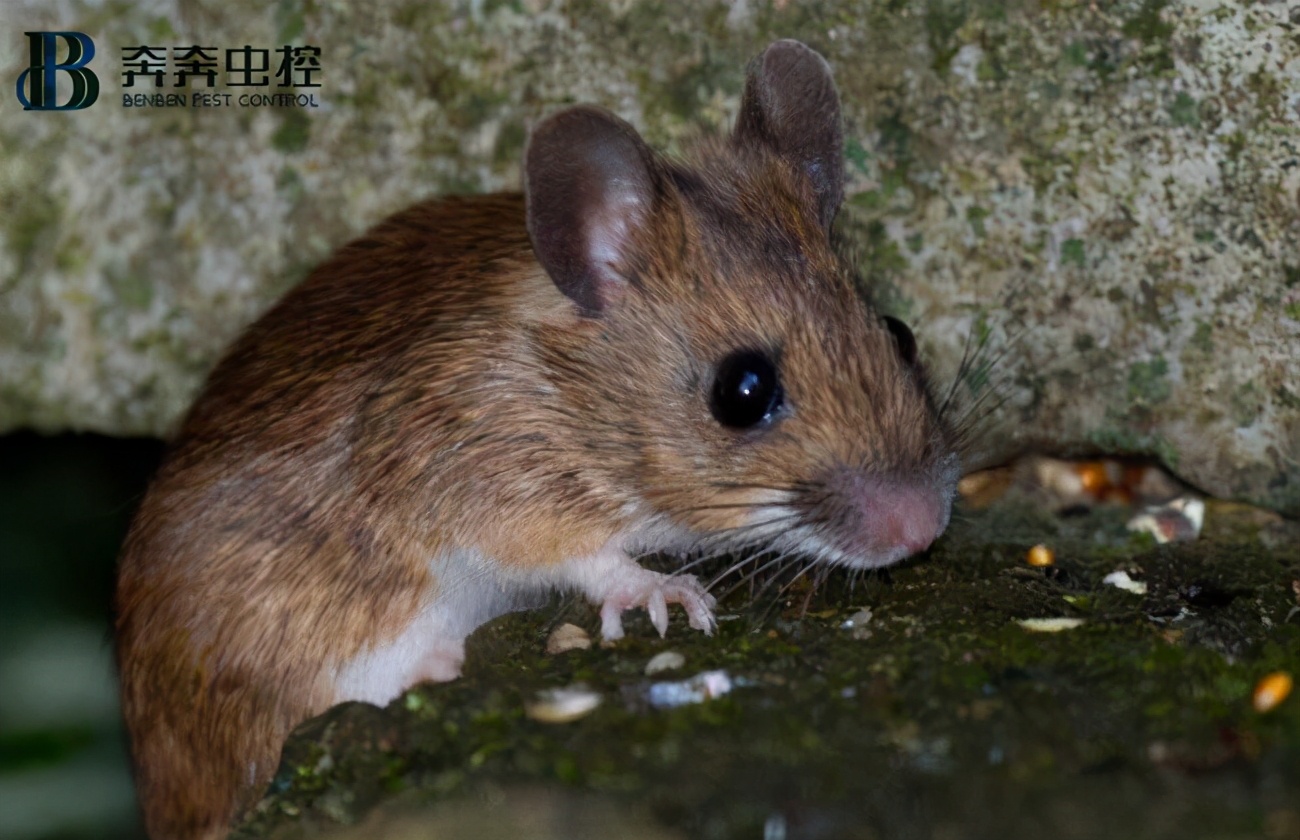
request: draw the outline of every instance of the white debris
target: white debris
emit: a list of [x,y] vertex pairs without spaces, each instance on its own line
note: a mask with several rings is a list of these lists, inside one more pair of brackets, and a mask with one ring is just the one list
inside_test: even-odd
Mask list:
[[664,651],[651,658],[645,667],[644,672],[648,677],[661,672],[682,668],[686,661],[683,654],[673,651]]
[[854,613],[841,624],[841,629],[849,630],[863,626],[869,623],[874,615],[869,608],[862,608]]
[[546,653],[553,655],[576,649],[590,649],[592,642],[590,636],[584,629],[569,623],[558,626],[549,636],[546,645]]
[[872,620],[873,614],[869,608],[864,608],[857,611],[840,624],[840,628],[850,633],[852,638],[860,640],[871,638],[872,632],[868,626]]
[[691,704],[696,704],[722,696],[730,692],[735,685],[726,670],[716,670],[703,672],[689,679],[681,681],[651,683],[646,690],[646,700],[650,706],[657,708],[671,708]]
[[564,723],[576,720],[588,714],[600,705],[602,699],[600,694],[583,684],[576,684],[571,686],[544,690],[538,693],[534,701],[525,705],[525,712],[529,718],[546,723]]
[[1180,497],[1160,506],[1148,508],[1142,513],[1134,517],[1126,525],[1130,531],[1151,533],[1159,543],[1194,540],[1199,536],[1204,520],[1205,504],[1203,500],[1192,497]]
[[1105,576],[1102,582],[1113,586],[1136,595],[1145,595],[1148,590],[1146,582],[1135,580],[1124,570],[1117,570]]
[[1025,629],[1034,632],[1053,633],[1077,628],[1085,623],[1083,619],[1072,617],[1057,617],[1055,618],[1032,618],[1019,620],[1017,623]]

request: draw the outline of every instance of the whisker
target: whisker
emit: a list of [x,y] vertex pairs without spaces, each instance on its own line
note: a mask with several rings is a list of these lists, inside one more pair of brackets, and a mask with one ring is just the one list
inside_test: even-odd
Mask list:
[[[971,350],[972,342],[977,331],[973,328],[968,330],[961,359],[944,399],[938,411],[940,417],[944,416],[960,385],[968,372],[968,366],[972,361]],[[981,341],[980,348],[987,341],[987,337]]]
[[755,563],[763,557],[765,553],[758,553],[756,554],[748,555],[735,562],[725,570],[714,577],[714,578],[705,588],[710,589],[720,581],[747,565]]
[[[759,590],[752,596],[751,601],[759,601],[762,597],[773,585],[777,581],[782,579],[791,567],[804,564],[802,569],[793,576],[792,582],[797,581],[807,568],[806,564],[815,561],[806,561],[799,557],[791,559],[772,574]],[[766,622],[775,609],[779,609],[780,601],[780,592],[773,598],[768,600],[758,618],[760,623]]]
[[[721,595],[716,597],[721,601],[729,597],[742,586],[756,579],[757,575],[777,564],[788,562],[791,555],[791,552],[782,552],[771,560],[746,574],[734,585]],[[712,581],[705,589],[711,589],[719,583],[724,576],[720,576]],[[749,561],[756,561],[765,555],[760,554],[752,557]],[[742,562],[739,566],[746,565]]]
[[697,546],[702,548],[712,545],[724,544],[733,545],[737,543],[737,537],[761,529],[799,521],[802,517],[797,511],[770,517],[760,521],[738,526],[707,535],[697,542]]

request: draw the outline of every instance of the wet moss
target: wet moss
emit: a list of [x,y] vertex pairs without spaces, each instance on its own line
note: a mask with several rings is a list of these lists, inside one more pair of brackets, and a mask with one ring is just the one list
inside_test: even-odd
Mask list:
[[[619,645],[546,656],[542,651],[548,630],[563,620],[597,629],[595,610],[576,602],[500,619],[471,637],[465,678],[450,684],[418,686],[385,710],[350,704],[304,726],[289,745],[273,791],[235,835],[294,837],[361,816],[402,789],[401,802],[428,805],[526,785],[591,793],[624,806],[648,803],[656,822],[684,837],[756,837],[771,820],[814,821],[828,837],[898,836],[1024,837],[1060,834],[1067,825],[1092,835],[1211,837],[1250,829],[1263,813],[1284,813],[1300,780],[1300,706],[1293,699],[1265,716],[1251,709],[1250,689],[1261,674],[1300,662],[1300,629],[1292,581],[1300,578],[1300,548],[1293,528],[1234,509],[1213,510],[1204,540],[1184,546],[1157,546],[1124,530],[1122,510],[1063,519],[1019,503],[965,516],[928,559],[868,575],[831,574],[817,587],[797,584],[753,598],[743,587],[722,602],[718,633],[711,639],[674,623],[663,641],[636,615]],[[642,667],[653,654],[670,648],[685,655],[687,666],[660,681],[723,668],[735,687],[721,699],[672,709],[649,708]],[[522,705],[537,689],[578,681],[602,693],[604,704],[575,724],[549,725],[527,719]],[[1062,615],[1082,617],[1082,628],[1054,634],[1029,633],[1017,620]],[[1041,540],[1056,548],[1057,564],[1043,571],[1024,564],[1026,548]],[[1118,567],[1147,582],[1147,594],[1133,595],[1101,582]],[[865,606],[873,612],[853,633],[843,623]]]

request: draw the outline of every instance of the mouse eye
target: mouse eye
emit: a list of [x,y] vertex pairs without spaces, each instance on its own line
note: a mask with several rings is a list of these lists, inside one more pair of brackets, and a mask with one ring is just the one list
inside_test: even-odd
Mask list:
[[890,316],[884,316],[883,320],[895,339],[899,353],[904,362],[909,365],[917,364],[917,346],[915,338],[909,327],[900,320]]
[[710,408],[715,419],[724,426],[740,429],[749,428],[769,419],[782,403],[783,395],[776,366],[766,354],[753,350],[740,350],[729,355],[719,364],[712,390]]

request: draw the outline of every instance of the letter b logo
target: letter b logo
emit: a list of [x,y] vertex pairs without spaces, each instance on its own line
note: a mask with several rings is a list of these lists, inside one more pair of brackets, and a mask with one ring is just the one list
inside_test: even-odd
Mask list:
[[[93,42],[86,34],[75,32],[25,32],[30,41],[30,66],[19,75],[17,83],[17,97],[26,110],[77,110],[87,108],[97,100],[100,82],[94,72],[86,67],[96,54]],[[70,99],[63,105],[58,105],[57,90],[60,70],[71,75],[73,85]],[[58,38],[63,39],[68,48],[67,63],[59,64],[57,58]]]

